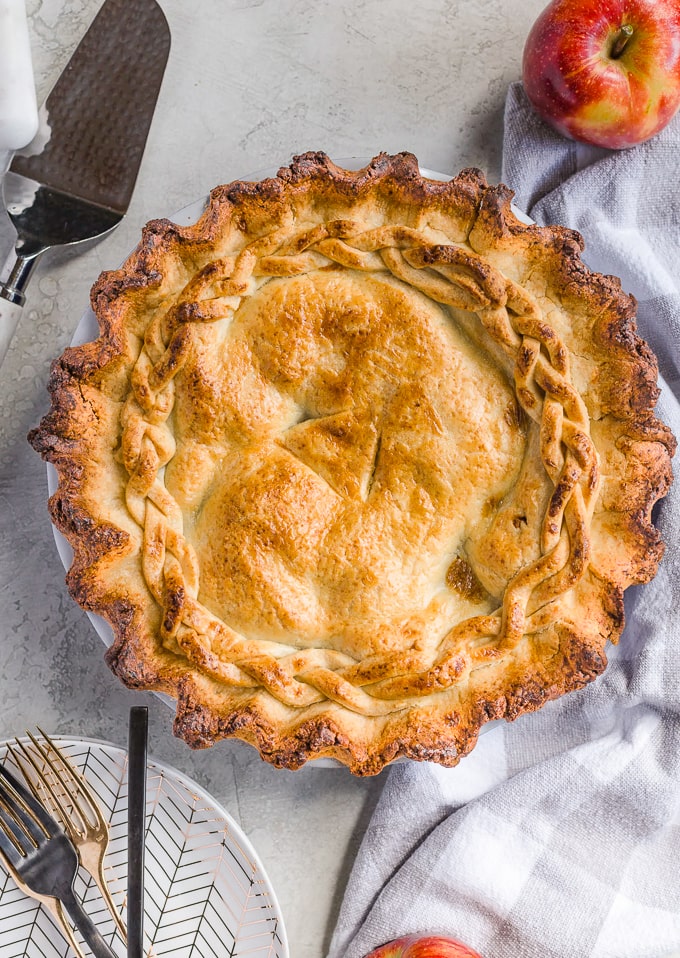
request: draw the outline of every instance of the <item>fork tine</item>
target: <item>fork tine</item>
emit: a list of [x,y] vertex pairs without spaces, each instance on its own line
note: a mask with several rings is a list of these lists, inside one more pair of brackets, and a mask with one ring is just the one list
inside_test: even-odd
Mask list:
[[67,754],[65,754],[39,726],[38,730],[48,744],[71,775],[74,784],[90,805],[94,817],[103,825],[106,823],[97,800],[85,777],[75,766]]
[[31,766],[40,784],[48,794],[61,819],[63,826],[73,840],[78,834],[71,816],[66,809],[57,790],[38,764],[32,754],[20,740],[16,738],[16,743],[21,755],[14,746],[8,744],[8,750],[21,772],[29,788],[37,799],[41,797],[37,791],[37,787],[26,766],[24,760]]
[[47,836],[39,824],[24,807],[19,797],[4,782],[0,782],[0,812],[2,819],[3,826],[24,856],[29,853],[29,848],[36,849],[41,843],[46,841]]
[[[77,792],[86,800],[88,808],[96,822],[103,826],[106,824],[97,801],[85,778],[68,757],[38,725],[37,728],[48,748],[42,750],[49,762],[48,749],[66,774],[67,778],[57,768],[55,762],[50,762],[50,766],[67,791],[72,801],[76,805],[81,816],[86,815],[78,800]],[[30,738],[35,741],[34,737],[29,733]]]
[[24,848],[25,834],[19,836],[18,831],[19,827],[7,810],[2,802],[0,802],[0,852],[8,861],[12,865],[16,865],[25,855]]
[[36,829],[38,825],[46,837],[52,837],[62,831],[54,819],[31,794],[26,787],[13,776],[5,766],[0,765],[0,789],[4,792],[9,805],[18,808],[23,806],[24,814],[21,824],[26,824],[27,829],[32,829],[28,833],[36,836],[36,841],[40,840],[40,835]]

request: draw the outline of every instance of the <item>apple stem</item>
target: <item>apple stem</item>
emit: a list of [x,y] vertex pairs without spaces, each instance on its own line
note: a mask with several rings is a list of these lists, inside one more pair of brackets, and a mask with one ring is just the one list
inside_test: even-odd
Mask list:
[[634,32],[632,25],[628,24],[623,24],[614,39],[611,49],[610,56],[613,59],[618,59],[624,51]]

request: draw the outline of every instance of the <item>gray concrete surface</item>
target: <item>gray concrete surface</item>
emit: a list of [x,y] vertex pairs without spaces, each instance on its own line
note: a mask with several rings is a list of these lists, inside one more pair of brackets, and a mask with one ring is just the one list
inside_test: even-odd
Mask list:
[[[274,770],[241,743],[223,743],[212,750],[193,753],[172,736],[172,712],[154,696],[125,690],[105,667],[102,644],[85,615],[68,596],[46,509],[47,485],[44,465],[25,440],[47,407],[46,384],[50,362],[69,342],[88,301],[88,290],[101,269],[115,267],[136,243],[144,221],[171,213],[202,196],[213,186],[265,167],[285,164],[294,153],[321,148],[334,157],[369,156],[380,151],[412,150],[424,167],[451,173],[466,165],[479,165],[495,180],[499,173],[503,102],[508,83],[519,77],[524,38],[544,2],[502,0],[219,0],[160,0],[173,32],[172,52],[137,187],[127,219],[110,237],[80,254],[54,252],[38,267],[16,338],[0,374],[0,739],[39,724],[48,730],[126,743],[128,706],[136,702],[150,705],[152,753],[196,779],[231,810],[253,842],[270,874],[283,910],[293,958],[323,958],[352,862],[381,787],[381,779],[357,780],[343,770],[308,767],[296,773]],[[43,98],[98,8],[99,0],[27,0],[38,89]],[[9,223],[0,216],[0,260],[13,242]]]

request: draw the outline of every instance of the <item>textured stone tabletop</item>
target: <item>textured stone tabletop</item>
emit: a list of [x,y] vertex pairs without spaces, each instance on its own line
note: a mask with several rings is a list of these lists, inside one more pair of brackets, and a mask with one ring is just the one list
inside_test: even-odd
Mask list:
[[[85,615],[68,596],[46,509],[47,487],[45,467],[25,439],[46,410],[49,363],[69,342],[88,301],[88,290],[101,269],[115,267],[135,244],[145,220],[167,215],[202,196],[213,186],[266,167],[284,165],[294,153],[320,148],[335,158],[411,150],[426,168],[452,173],[467,165],[481,166],[493,181],[499,176],[503,101],[508,84],[519,77],[523,41],[544,0],[343,0],[160,0],[172,30],[172,51],[129,215],[111,236],[84,251],[49,253],[38,267],[15,340],[0,372],[0,521],[3,535],[0,571],[0,739],[40,725],[48,731],[89,736],[125,744],[129,705],[149,704],[152,754],[196,779],[228,808],[253,842],[271,878],[281,904],[293,958],[323,958],[355,854],[381,788],[381,779],[358,780],[342,769],[307,767],[296,773],[274,770],[242,743],[223,743],[211,750],[193,753],[172,736],[172,711],[152,695],[126,691],[106,669],[101,643]],[[100,0],[27,0],[38,96],[43,99],[100,5]],[[3,213],[0,222],[0,257],[10,252],[14,235]]]

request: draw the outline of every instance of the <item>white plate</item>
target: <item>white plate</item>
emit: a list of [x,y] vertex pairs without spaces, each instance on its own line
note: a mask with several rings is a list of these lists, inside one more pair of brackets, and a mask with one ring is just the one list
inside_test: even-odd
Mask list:
[[[236,822],[201,787],[175,770],[149,760],[147,774],[145,881],[145,955],[155,958],[172,955],[178,958],[289,958],[287,939],[278,902],[259,858]],[[83,738],[53,737],[55,741],[86,776],[110,825],[111,840],[105,861],[105,873],[114,901],[124,915],[127,867],[127,751],[115,745]],[[50,914],[34,901],[23,895],[0,863],[0,955],[4,958],[67,958],[72,954]],[[92,879],[82,869],[76,880],[76,890],[88,913],[116,955],[125,958],[126,949]],[[12,767],[5,743],[0,743],[0,761]]]

